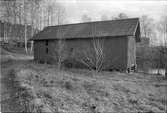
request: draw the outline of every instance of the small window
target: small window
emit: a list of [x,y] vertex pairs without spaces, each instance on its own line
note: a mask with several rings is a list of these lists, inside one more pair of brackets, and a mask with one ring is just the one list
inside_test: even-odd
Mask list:
[[48,55],[48,48],[46,48],[46,52]]
[[48,46],[48,40],[46,40],[46,46]]

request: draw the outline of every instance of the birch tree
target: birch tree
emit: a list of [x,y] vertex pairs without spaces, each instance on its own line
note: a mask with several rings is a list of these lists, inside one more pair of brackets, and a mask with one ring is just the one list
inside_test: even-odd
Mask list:
[[16,34],[18,33],[13,32],[15,28],[15,25],[13,25],[17,23],[18,10],[18,6],[17,3],[18,5],[18,0],[14,0],[12,1],[8,0],[5,0],[1,1],[1,2],[3,6],[2,5],[3,10],[2,11],[4,22],[4,40],[8,42],[10,36],[10,38],[12,37],[13,39],[11,40],[15,40],[16,38]]
[[[34,25],[36,17],[35,17],[37,13],[36,12],[36,5],[33,1],[29,1],[31,2],[31,12],[30,10],[31,14],[31,37],[33,37],[34,33],[34,26],[36,25]],[[30,52],[32,52],[33,48],[33,41],[31,41],[31,47]]]
[[[42,0],[29,0],[30,5],[31,7],[30,12],[31,24],[30,22],[31,26],[31,36],[32,38],[35,32],[35,28],[38,28],[39,25],[35,25],[36,22],[36,24],[39,22],[37,22],[39,18],[40,15],[38,14],[39,12],[40,4]],[[31,41],[31,45],[30,52],[32,52],[33,48],[33,41]]]
[[8,42],[8,37],[10,33],[11,30],[9,29],[11,29],[9,25],[9,24],[6,23],[12,22],[12,2],[10,1],[3,1],[4,9],[4,41],[7,42]]
[[153,26],[153,21],[151,17],[150,19],[147,15],[143,15],[140,20],[141,28],[141,34],[142,36],[150,38],[153,32],[153,28],[152,30]]
[[165,70],[167,75],[167,16],[163,16],[165,17],[162,17],[162,19],[158,25],[158,30],[160,31],[161,35],[162,44],[161,48],[158,49],[160,50],[158,50],[161,55],[159,56],[160,58],[159,57],[160,61],[162,61],[163,64],[160,64],[164,66],[163,67]]
[[[28,49],[27,44],[28,40],[27,42],[28,39],[27,34],[28,36],[27,32],[28,34],[28,30],[31,30],[31,38],[34,34],[34,30],[35,26],[39,26],[37,25],[36,25],[39,17],[38,13],[39,13],[38,11],[40,2],[42,1],[40,0],[24,0],[23,3],[23,14],[24,30],[24,41],[25,49],[26,53],[28,53]],[[31,47],[30,52],[32,52],[33,46],[33,42],[31,42]],[[32,26],[29,26],[29,28],[30,28],[32,29],[28,29],[28,25],[28,24]]]
[[25,52],[28,53],[27,42],[27,12],[28,14],[27,9],[26,3],[27,4],[25,0],[23,2],[23,13],[24,27],[24,42]]

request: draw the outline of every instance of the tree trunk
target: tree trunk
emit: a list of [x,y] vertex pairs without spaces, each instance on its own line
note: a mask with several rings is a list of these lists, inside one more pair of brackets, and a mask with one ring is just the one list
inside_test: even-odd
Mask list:
[[48,18],[48,24],[47,22],[48,25],[46,26],[49,26],[49,10],[48,12],[48,16],[47,20]]
[[165,66],[165,78],[167,78],[167,66]]
[[160,69],[158,68],[157,76],[158,75],[160,75]]
[[31,41],[31,48],[30,52],[32,53],[33,49],[33,41]]
[[5,21],[4,24],[4,42],[6,42],[6,30]]
[[[32,38],[34,33],[33,24],[34,26],[33,22],[32,23],[31,28],[32,26],[31,31],[31,36]],[[31,41],[31,46],[30,53],[32,53],[33,47],[33,41]],[[33,20],[32,19],[32,21],[33,21]]]
[[6,24],[5,37],[5,42],[8,42],[8,37],[9,33],[8,35],[9,29],[7,28],[9,28],[8,24]]
[[26,55],[28,53],[27,44],[27,25],[25,25],[24,36],[25,48]]

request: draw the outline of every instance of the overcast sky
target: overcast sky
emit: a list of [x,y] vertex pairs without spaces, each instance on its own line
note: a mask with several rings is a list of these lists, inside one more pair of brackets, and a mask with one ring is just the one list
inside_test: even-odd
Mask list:
[[113,16],[117,16],[118,14],[122,12],[127,14],[130,17],[139,17],[142,15],[148,15],[154,19],[155,21],[159,20],[162,16],[167,15],[167,1],[165,0],[125,0],[59,0],[59,2],[60,2],[65,6],[68,19],[69,22],[79,22],[81,17],[81,15],[86,14],[90,16],[94,20],[99,20],[101,16],[105,14],[106,15],[110,18]]
[[[76,23],[81,22],[81,16],[85,14],[91,17],[93,21],[100,20],[102,15],[106,15],[109,17],[107,18],[117,17],[119,13],[125,13],[130,17],[140,17],[143,15],[147,15],[154,20],[153,22],[155,23],[161,20],[163,16],[167,16],[167,0],[57,0],[62,4],[63,4],[66,10],[67,18],[68,23]],[[151,43],[155,44],[159,44],[162,43],[161,37],[162,39],[161,33],[157,32],[156,35],[157,33],[156,37],[152,37],[151,42]]]

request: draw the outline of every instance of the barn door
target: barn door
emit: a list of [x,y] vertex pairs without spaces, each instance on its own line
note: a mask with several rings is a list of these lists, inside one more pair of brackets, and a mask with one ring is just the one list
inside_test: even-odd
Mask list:
[[48,56],[49,52],[49,41],[47,39],[45,42],[45,62],[48,63],[48,58],[49,54]]

